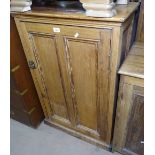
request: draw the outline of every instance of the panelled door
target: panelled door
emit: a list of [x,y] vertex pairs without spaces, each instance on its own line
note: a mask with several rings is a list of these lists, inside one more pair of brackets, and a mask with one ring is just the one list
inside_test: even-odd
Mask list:
[[[47,111],[47,118],[54,122],[73,129],[88,136],[93,137],[99,140],[109,143],[110,139],[109,131],[108,108],[110,69],[111,39],[111,30],[107,29],[97,29],[80,27],[76,27],[56,25],[32,23],[25,22],[23,26],[24,26],[27,33],[26,37],[28,41],[29,50],[28,59],[30,58],[34,61],[35,67],[34,71],[32,70],[33,77],[40,93],[40,98],[44,97],[46,101],[43,105]],[[38,80],[38,74],[40,78]]]
[[118,98],[118,102],[116,116],[113,145],[113,150],[119,152],[123,154],[134,155],[144,155],[144,87],[132,84],[129,82],[124,83],[122,80],[120,84],[120,89]]
[[81,131],[82,133],[90,135],[98,139],[107,140],[108,130],[108,93],[110,70],[110,51],[111,53],[110,44],[110,30],[102,30],[87,28],[69,27],[65,27],[63,31],[59,40],[60,45],[58,50],[64,53],[64,58],[65,64],[67,69],[68,81],[72,96],[72,103],[74,107],[75,127],[76,125],[77,130]]
[[[62,76],[62,68],[60,64],[60,58],[59,56],[57,35],[54,33],[52,33],[52,27],[51,25],[39,24],[25,23],[25,27],[29,38],[29,44],[31,47],[31,57],[33,57],[33,60],[36,66],[36,67],[33,72],[37,72],[37,79],[39,87],[41,87],[44,93],[40,95],[47,99],[46,109],[48,109],[48,113],[47,114],[49,119],[53,119],[51,120],[64,124],[62,125],[66,124],[70,125],[71,124],[70,119],[71,118],[70,114],[72,111],[71,107],[66,103],[68,103],[66,99],[64,84],[64,80]],[[38,79],[38,75],[40,78],[42,79]]]

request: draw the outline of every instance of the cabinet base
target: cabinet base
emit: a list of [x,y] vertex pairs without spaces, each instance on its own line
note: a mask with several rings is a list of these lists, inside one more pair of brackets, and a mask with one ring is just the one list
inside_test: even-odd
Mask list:
[[81,133],[74,130],[61,125],[57,123],[51,121],[51,120],[46,119],[44,120],[45,124],[46,124],[61,130],[73,136],[83,140],[94,145],[95,145],[108,151],[111,151],[111,145],[109,145],[99,140],[97,140]]

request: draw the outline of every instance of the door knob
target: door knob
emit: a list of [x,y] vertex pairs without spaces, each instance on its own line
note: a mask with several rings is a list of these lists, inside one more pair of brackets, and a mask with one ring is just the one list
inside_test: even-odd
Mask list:
[[28,60],[28,65],[30,69],[36,69],[36,65],[35,65],[34,61],[30,60],[29,62]]

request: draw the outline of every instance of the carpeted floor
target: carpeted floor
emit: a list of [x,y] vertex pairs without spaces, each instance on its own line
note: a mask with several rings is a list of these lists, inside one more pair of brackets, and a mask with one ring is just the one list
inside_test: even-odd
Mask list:
[[48,126],[43,123],[36,129],[31,128],[27,126],[17,122],[13,120],[11,120],[11,155],[120,155],[117,153],[111,153],[97,147],[65,133],[57,129]]

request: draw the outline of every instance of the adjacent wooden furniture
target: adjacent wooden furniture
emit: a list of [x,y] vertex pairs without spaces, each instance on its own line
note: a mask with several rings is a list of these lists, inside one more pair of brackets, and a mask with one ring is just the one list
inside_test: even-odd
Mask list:
[[136,43],[132,48],[128,56],[119,71],[119,73],[121,76],[120,87],[118,101],[116,117],[115,129],[114,134],[113,150],[121,153],[127,155],[143,155],[144,153],[144,47],[143,43]]
[[131,38],[134,13],[138,6],[138,3],[131,3],[127,6],[121,5],[116,7],[118,14],[112,18],[99,18],[87,17],[83,11],[79,11],[72,12],[51,8],[35,8],[31,11],[26,13],[17,13],[11,14],[14,16],[27,59],[33,78],[46,118],[46,122],[51,125],[55,126],[73,135],[97,145],[109,149],[111,148],[111,144],[113,128],[114,112],[118,81],[117,78],[117,71],[121,62],[125,57],[125,52],[130,49]]
[[35,127],[42,121],[44,117],[43,113],[38,96],[32,80],[32,79],[26,60],[21,43],[16,27],[15,23],[13,18],[11,18],[10,23],[10,42],[11,47],[10,45],[11,74],[11,78],[10,76],[11,82],[11,96],[10,100],[11,106],[11,118],[26,124],[30,126]]

